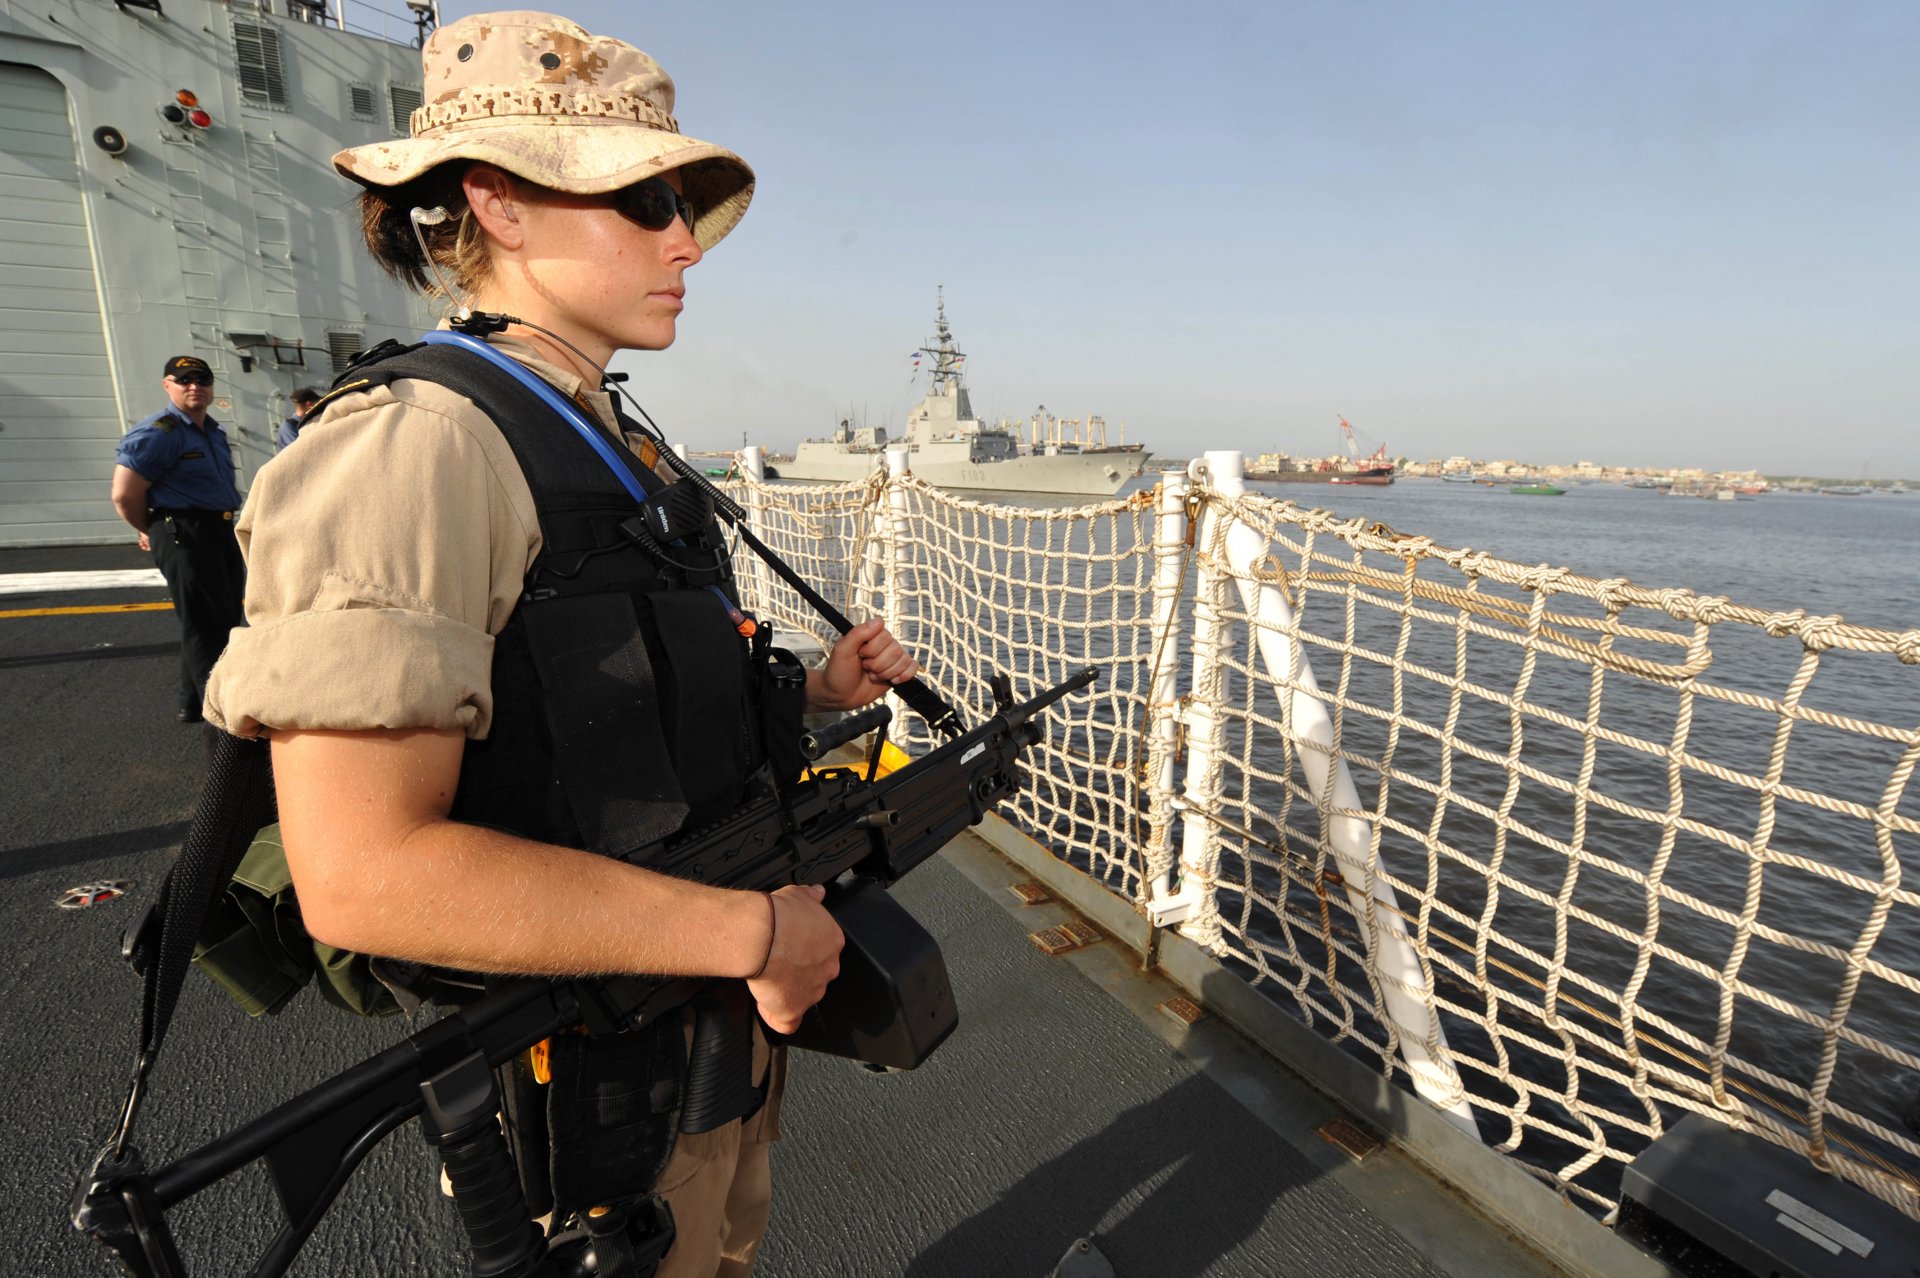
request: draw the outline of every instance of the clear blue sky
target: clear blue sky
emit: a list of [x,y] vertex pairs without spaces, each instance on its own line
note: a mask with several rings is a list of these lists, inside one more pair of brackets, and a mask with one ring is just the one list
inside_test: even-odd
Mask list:
[[[736,149],[760,181],[747,220],[692,273],[680,341],[667,354],[621,356],[634,390],[672,436],[698,447],[737,446],[743,434],[779,451],[849,414],[892,426],[917,399],[908,354],[931,333],[936,285],[945,295],[982,416],[1099,412],[1163,455],[1222,448],[1323,453],[1338,446],[1336,413],[1396,452],[1920,478],[1920,3],[1135,4],[1131,3],[723,3],[632,6],[598,1],[568,6],[566,16],[647,48],[677,80],[682,129]],[[447,3],[446,20],[494,6]]]

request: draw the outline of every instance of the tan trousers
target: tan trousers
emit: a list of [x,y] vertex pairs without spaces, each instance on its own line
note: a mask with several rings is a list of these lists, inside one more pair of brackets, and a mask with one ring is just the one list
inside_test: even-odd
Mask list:
[[[658,1272],[658,1278],[749,1278],[765,1233],[771,1209],[770,1144],[779,1136],[779,1110],[786,1080],[787,1052],[772,1050],[764,1068],[770,1071],[767,1102],[757,1114],[714,1131],[678,1137],[673,1154],[655,1187],[671,1206],[676,1226],[676,1239]],[[768,1050],[756,1033],[756,1056]]]
[[[673,1152],[654,1189],[667,1200],[674,1216],[676,1237],[655,1278],[749,1278],[769,1221],[771,1203],[770,1144],[779,1138],[779,1114],[787,1077],[787,1051],[770,1048],[755,1027],[755,1076],[768,1079],[767,1099],[758,1113],[711,1132],[678,1135]],[[443,1169],[440,1175],[440,1193],[451,1197],[452,1188]],[[536,1223],[546,1229],[550,1219],[544,1215]]]

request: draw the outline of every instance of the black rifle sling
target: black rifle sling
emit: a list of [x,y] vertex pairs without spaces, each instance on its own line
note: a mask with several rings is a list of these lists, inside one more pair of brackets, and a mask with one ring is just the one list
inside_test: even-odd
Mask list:
[[[717,513],[731,525],[744,543],[819,614],[844,635],[855,624],[751,531],[747,524],[745,511],[706,477],[666,445],[649,418],[645,428],[625,415],[615,403],[623,430],[646,435],[662,444],[662,458],[676,473],[704,488],[714,499]],[[893,688],[893,694],[948,740],[958,736],[966,729],[957,711],[926,682],[917,676]]]
[[163,881],[154,903],[123,942],[123,950],[143,979],[137,1054],[129,1094],[113,1144],[123,1148],[131,1132],[148,1072],[159,1053],[198,940],[212,905],[226,889],[257,832],[277,819],[268,743],[262,739],[243,739],[221,731],[214,740],[208,771],[178,856]]

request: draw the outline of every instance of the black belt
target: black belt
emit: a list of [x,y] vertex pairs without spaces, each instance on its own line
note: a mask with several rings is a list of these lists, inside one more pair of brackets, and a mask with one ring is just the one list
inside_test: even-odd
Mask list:
[[235,513],[230,510],[215,510],[191,508],[156,508],[150,508],[150,514],[166,518],[191,518],[216,519],[231,522]]

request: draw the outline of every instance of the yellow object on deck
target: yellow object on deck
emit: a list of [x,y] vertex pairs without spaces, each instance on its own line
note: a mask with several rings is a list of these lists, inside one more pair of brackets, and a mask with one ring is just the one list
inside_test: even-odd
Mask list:
[[883,776],[906,766],[912,762],[912,757],[889,741],[883,745],[877,774]]

